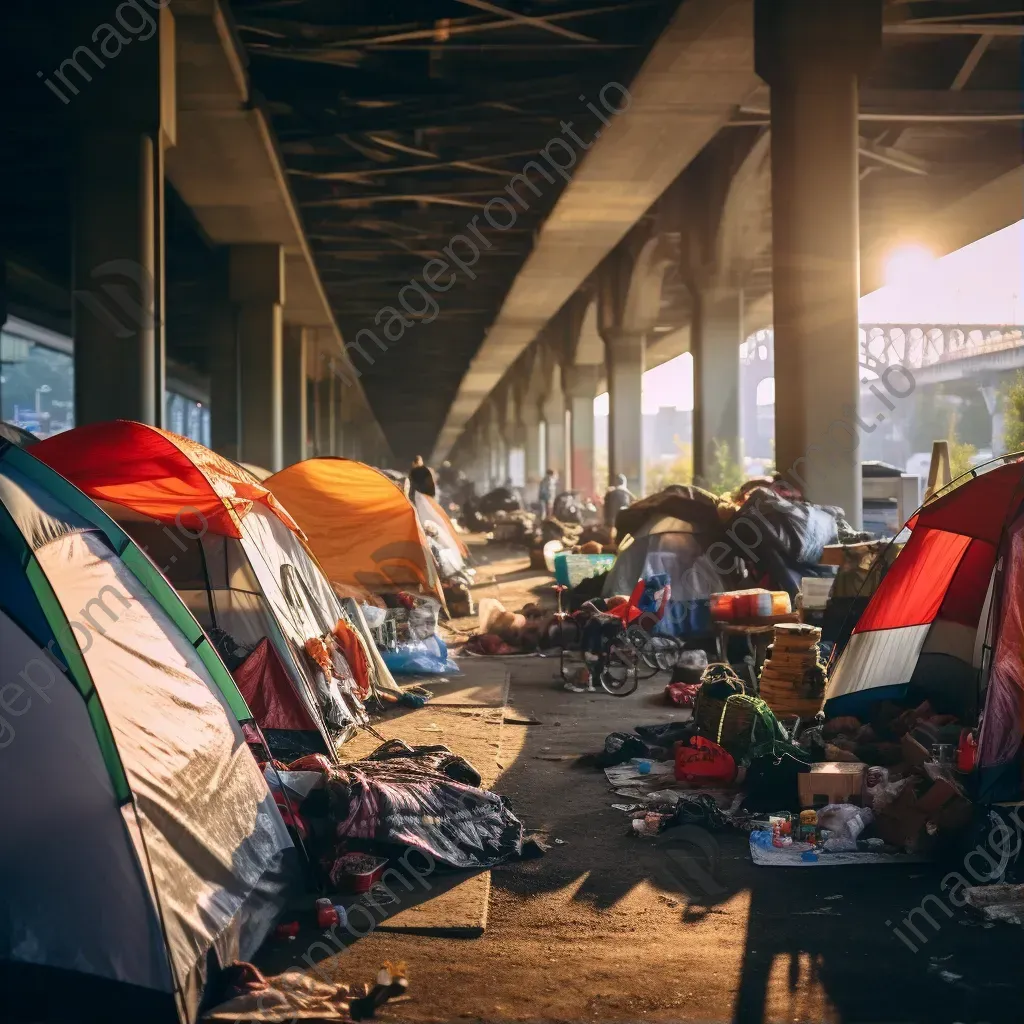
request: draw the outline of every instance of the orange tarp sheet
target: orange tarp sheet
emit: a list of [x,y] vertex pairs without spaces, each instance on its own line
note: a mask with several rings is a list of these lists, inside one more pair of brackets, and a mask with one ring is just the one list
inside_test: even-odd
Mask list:
[[298,527],[267,487],[260,485],[248,472],[195,441],[151,426],[126,419],[78,427],[51,437],[33,446],[33,454],[94,499],[117,503],[164,523],[198,533],[209,531],[221,535],[241,538],[238,522],[258,502],[264,503],[286,526],[299,533]]
[[379,471],[356,461],[323,456],[298,463],[266,479],[266,484],[295,517],[326,576],[334,583],[376,592],[385,589],[422,585],[443,599],[440,583],[415,509],[399,487]]

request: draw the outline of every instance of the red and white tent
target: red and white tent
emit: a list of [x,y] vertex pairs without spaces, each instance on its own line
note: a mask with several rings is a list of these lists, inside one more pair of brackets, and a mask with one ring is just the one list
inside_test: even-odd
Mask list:
[[921,694],[961,715],[976,709],[987,686],[980,755],[981,766],[1008,762],[1018,755],[1024,706],[1024,459],[998,465],[925,505],[910,522],[911,537],[875,593],[833,669],[826,694],[827,715],[861,714],[871,703]]

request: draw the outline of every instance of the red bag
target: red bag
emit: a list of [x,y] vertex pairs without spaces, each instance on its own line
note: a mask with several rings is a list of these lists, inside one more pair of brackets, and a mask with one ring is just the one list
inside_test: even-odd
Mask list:
[[690,741],[691,746],[681,746],[676,750],[675,765],[675,776],[678,781],[698,785],[714,786],[731,784],[738,773],[734,759],[724,748],[703,736],[693,736]]

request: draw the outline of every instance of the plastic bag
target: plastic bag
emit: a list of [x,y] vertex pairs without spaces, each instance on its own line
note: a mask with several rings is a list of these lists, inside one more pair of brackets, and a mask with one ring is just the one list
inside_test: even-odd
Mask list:
[[829,852],[855,852],[857,848],[857,839],[864,830],[874,819],[874,813],[871,808],[857,806],[850,804],[830,804],[818,811],[818,826],[832,832],[832,836],[823,844],[823,849]]
[[371,605],[365,604],[360,604],[360,608],[367,626],[370,630],[380,628],[383,624],[387,617],[387,613],[386,609]]
[[395,650],[385,650],[380,652],[388,669],[395,675],[436,675],[459,674],[460,670],[457,664],[448,657],[447,647],[439,637],[435,635],[425,640],[419,640],[399,645]]
[[866,793],[873,811],[877,815],[895,801],[909,780],[905,778],[893,782],[889,782],[889,772],[887,768],[881,767],[872,767],[868,773],[868,784],[866,788]]

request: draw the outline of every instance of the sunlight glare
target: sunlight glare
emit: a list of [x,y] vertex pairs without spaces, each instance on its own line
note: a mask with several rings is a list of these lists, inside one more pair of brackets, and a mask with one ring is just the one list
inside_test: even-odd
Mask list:
[[937,262],[933,253],[922,245],[905,245],[893,250],[887,258],[885,266],[885,278],[888,285],[898,287],[916,287],[926,283]]

